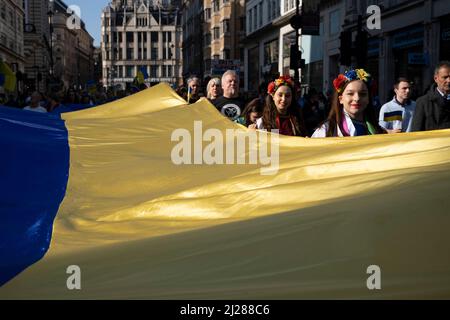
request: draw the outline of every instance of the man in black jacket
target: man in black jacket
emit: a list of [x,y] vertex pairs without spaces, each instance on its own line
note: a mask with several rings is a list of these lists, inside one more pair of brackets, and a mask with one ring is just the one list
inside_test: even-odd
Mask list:
[[241,115],[244,109],[245,105],[243,99],[239,95],[239,77],[234,70],[228,70],[223,74],[221,82],[223,91],[223,95],[215,99],[213,103],[216,108],[225,116],[232,120],[237,120]]
[[450,128],[450,61],[442,61],[437,66],[435,70],[434,79],[435,83],[425,95],[417,99],[415,112],[413,117],[411,131],[418,131]]

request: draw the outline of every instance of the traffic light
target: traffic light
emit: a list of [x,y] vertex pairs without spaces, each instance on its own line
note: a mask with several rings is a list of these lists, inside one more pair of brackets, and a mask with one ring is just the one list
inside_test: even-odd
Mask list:
[[368,32],[363,29],[363,19],[362,15],[359,15],[358,18],[357,30],[356,43],[355,45],[356,49],[356,55],[357,65],[360,69],[366,67],[367,62],[368,40]]
[[356,38],[356,54],[357,66],[360,68],[365,68],[367,64],[368,42],[368,32],[364,30],[358,30],[358,32]]
[[301,58],[302,54],[301,51],[299,51],[297,46],[294,44],[293,43],[290,47],[290,69],[293,70],[305,68],[305,59],[303,59]]
[[350,66],[351,64],[352,50],[352,32],[350,31],[342,31],[340,35],[340,63],[341,65]]
[[297,46],[295,44],[291,44],[290,49],[290,68],[291,70],[295,70],[299,68],[298,61],[298,55],[299,51]]
[[302,16],[300,15],[295,15],[291,17],[290,21],[289,21],[292,28],[296,30],[301,29],[302,27]]

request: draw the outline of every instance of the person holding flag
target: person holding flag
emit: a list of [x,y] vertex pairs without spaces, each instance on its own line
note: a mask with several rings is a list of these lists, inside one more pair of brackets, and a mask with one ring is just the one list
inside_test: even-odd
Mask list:
[[200,82],[199,78],[194,76],[195,77],[191,77],[187,80],[188,88],[187,100],[188,104],[195,103],[200,98],[199,94],[200,88]]

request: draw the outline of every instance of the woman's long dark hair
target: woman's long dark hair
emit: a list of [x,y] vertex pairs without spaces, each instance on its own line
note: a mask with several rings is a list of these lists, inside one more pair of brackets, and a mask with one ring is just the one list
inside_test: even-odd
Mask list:
[[[278,111],[275,105],[272,95],[268,94],[266,97],[264,107],[262,119],[264,129],[268,131],[272,129],[277,129],[276,119],[278,114]],[[294,94],[291,88],[292,96],[292,100],[291,105],[287,108],[287,113],[289,116],[293,116],[296,121],[294,123],[296,135],[299,136],[305,137],[307,132],[305,128],[304,121],[300,108],[295,99]]]
[[264,106],[261,99],[259,98],[255,98],[248,103],[244,109],[242,116],[245,120],[247,126],[251,125],[252,123],[250,120],[250,116],[252,112],[255,112],[259,114],[262,114],[264,107]]
[[[339,127],[340,131],[344,132],[341,126],[342,119],[344,116],[343,105],[339,101],[339,94],[335,91],[332,98],[331,104],[331,108],[327,119],[318,126],[318,129],[326,123],[328,123],[328,127],[326,133],[326,137],[332,137],[337,136],[337,128]],[[368,87],[369,100],[368,104],[363,112],[363,116],[365,121],[367,121],[374,127],[377,134],[382,134],[387,132],[383,128],[379,126],[378,122],[378,118],[372,102],[372,96]],[[342,91],[342,95],[347,86],[350,82],[346,83]],[[367,88],[367,85],[364,81],[364,83]]]

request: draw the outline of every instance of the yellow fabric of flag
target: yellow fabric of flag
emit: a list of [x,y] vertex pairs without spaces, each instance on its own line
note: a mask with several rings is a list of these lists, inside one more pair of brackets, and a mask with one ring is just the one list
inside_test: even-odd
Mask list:
[[[249,130],[224,118],[205,98],[190,106],[164,83],[121,100],[89,109],[63,114],[69,132],[70,156],[70,174],[66,196],[56,217],[52,241],[47,256],[0,288],[0,298],[55,299],[227,299],[380,298],[387,299],[410,298],[450,298],[450,219],[448,191],[450,187],[450,130],[357,137],[313,139],[279,136],[279,169],[276,175],[260,175],[261,164],[219,165],[174,165],[170,154],[177,142],[171,141],[173,131],[183,128],[194,135],[194,121],[201,121],[203,130],[216,129],[224,134],[228,128],[244,134]],[[67,290],[67,269],[69,265],[78,265],[81,271],[81,290]],[[381,271],[381,290],[369,290],[367,267],[377,265]]]

